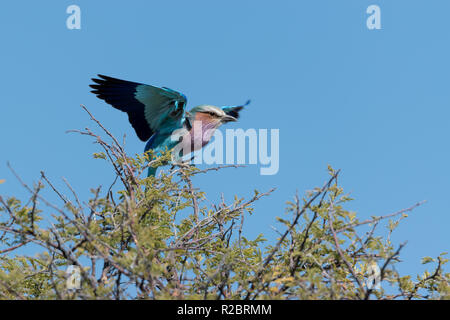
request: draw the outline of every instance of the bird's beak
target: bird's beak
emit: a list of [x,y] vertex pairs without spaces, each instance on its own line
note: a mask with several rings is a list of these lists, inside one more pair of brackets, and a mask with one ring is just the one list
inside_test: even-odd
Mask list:
[[221,117],[221,122],[225,123],[230,122],[234,122],[238,120],[234,117],[229,115],[225,115]]

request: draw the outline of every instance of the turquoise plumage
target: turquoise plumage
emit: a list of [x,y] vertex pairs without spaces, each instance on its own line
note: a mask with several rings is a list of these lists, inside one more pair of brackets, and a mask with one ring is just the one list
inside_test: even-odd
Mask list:
[[[198,145],[202,147],[208,143],[214,130],[224,123],[237,120],[240,112],[250,101],[243,105],[218,107],[209,105],[203,105],[195,107],[189,113],[185,109],[188,100],[185,95],[166,87],[160,87],[122,80],[98,74],[98,78],[93,78],[94,84],[90,85],[94,94],[115,108],[128,114],[129,121],[135,130],[138,137],[143,141],[147,141],[144,151],[153,150],[156,155],[165,149],[173,149],[180,141],[172,139],[172,135],[178,130],[183,129],[182,141],[191,145],[191,150],[195,151]],[[205,135],[196,135],[193,129],[194,121],[200,121],[204,133],[209,129],[211,134]],[[148,176],[156,174],[156,168],[149,168]]]

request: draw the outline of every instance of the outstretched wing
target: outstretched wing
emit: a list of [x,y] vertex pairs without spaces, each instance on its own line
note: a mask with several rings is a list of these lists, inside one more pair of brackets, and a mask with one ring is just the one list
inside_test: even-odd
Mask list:
[[96,84],[90,85],[94,90],[91,91],[99,98],[103,100],[117,109],[127,113],[131,124],[142,141],[146,141],[157,131],[169,131],[181,126],[184,110],[187,100],[183,94],[165,87],[161,88],[149,85],[117,79],[99,74],[97,78],[92,79]]
[[248,100],[244,105],[234,106],[223,106],[222,109],[226,114],[231,116],[237,119],[239,118],[239,112],[252,101]]

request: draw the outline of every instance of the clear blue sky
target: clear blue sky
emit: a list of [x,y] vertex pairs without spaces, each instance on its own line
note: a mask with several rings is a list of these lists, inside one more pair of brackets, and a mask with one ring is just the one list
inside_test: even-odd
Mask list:
[[[375,0],[233,1],[48,1],[44,3],[36,1],[2,1],[0,12],[1,39],[0,178],[8,181],[0,186],[0,194],[24,198],[26,194],[5,166],[8,160],[27,182],[37,181],[41,169],[54,181],[66,177],[85,200],[88,196],[89,188],[112,183],[112,170],[99,160],[93,160],[91,155],[100,149],[87,138],[65,133],[67,129],[81,129],[91,124],[79,105],[84,104],[117,136],[127,135],[127,150],[132,154],[142,152],[145,145],[138,140],[125,115],[102,102],[89,92],[90,78],[99,73],[140,82],[169,87],[183,92],[188,98],[188,108],[205,103],[220,105],[240,104],[251,98],[253,103],[243,112],[241,120],[228,128],[280,128],[280,172],[273,176],[260,176],[258,166],[224,171],[196,179],[197,185],[207,191],[209,200],[218,202],[221,191],[230,202],[234,195],[250,196],[257,187],[261,192],[277,186],[277,192],[257,203],[254,217],[247,219],[247,234],[253,236],[261,232],[276,237],[269,225],[276,225],[275,216],[282,216],[286,200],[290,200],[297,190],[301,194],[325,182],[327,163],[342,170],[341,182],[356,200],[348,206],[362,217],[386,214],[407,207],[421,200],[429,201],[402,223],[394,238],[397,244],[404,240],[410,241],[402,254],[405,262],[398,268],[404,272],[421,272],[420,258],[426,255],[434,256],[449,249],[450,107],[450,50],[448,17],[450,2],[446,0],[388,1]],[[381,6],[382,30],[369,31],[366,26],[366,9],[371,3]],[[72,4],[80,5],[82,13],[82,30],[67,30],[66,25],[66,8]]]

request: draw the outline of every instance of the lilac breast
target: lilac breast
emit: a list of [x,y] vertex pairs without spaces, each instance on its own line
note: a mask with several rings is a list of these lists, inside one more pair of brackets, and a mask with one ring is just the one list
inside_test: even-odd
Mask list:
[[189,132],[190,136],[191,150],[197,150],[201,148],[207,144],[211,139],[217,126],[217,121],[195,121],[194,124]]

